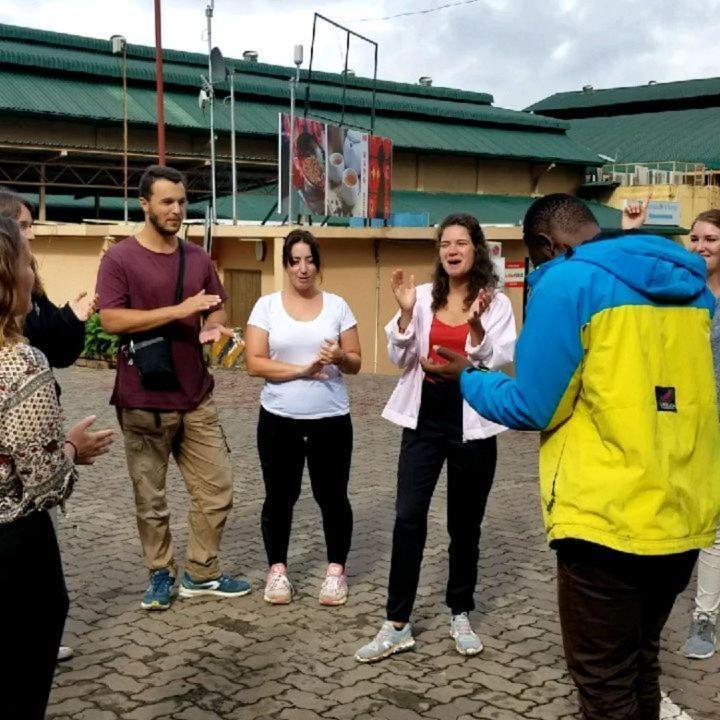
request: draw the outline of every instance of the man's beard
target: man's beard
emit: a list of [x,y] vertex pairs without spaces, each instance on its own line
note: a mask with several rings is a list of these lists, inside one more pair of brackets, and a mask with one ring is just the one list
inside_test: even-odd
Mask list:
[[169,230],[161,225],[157,215],[156,215],[149,211],[148,215],[148,219],[151,224],[159,234],[166,238],[172,238],[176,236],[178,230]]

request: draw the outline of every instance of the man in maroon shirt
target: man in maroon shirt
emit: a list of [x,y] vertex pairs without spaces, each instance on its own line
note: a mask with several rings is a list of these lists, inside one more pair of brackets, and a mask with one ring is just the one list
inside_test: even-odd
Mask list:
[[[217,559],[222,532],[233,502],[232,472],[227,447],[212,397],[213,381],[203,360],[202,345],[233,333],[225,327],[226,313],[222,305],[227,298],[208,253],[191,243],[184,243],[177,237],[186,211],[186,180],[180,172],[169,167],[148,166],[140,181],[139,192],[146,223],[140,231],[110,248],[101,260],[97,284],[98,304],[103,329],[122,338],[112,402],[116,407],[123,432],[129,473],[134,487],[137,521],[145,562],[150,572],[150,583],[140,605],[147,610],[165,610],[171,605],[176,577],[165,488],[168,457],[173,454],[190,494],[188,546],[185,568],[179,590],[180,596],[211,595],[233,598],[251,592],[249,583],[222,573]],[[171,389],[147,389],[129,352],[130,343],[154,337],[162,338],[169,344],[174,376]],[[184,254],[182,291],[178,302],[175,294]]]

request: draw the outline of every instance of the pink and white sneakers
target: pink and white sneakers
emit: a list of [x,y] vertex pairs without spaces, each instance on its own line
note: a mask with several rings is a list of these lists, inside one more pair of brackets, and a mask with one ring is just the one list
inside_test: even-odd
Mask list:
[[320,590],[319,599],[319,604],[327,606],[338,606],[347,603],[348,589],[343,565],[332,563],[328,567],[326,577]]

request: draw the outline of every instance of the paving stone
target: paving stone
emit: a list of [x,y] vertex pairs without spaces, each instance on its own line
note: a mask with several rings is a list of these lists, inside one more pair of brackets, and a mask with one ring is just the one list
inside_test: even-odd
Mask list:
[[291,707],[310,710],[321,713],[331,707],[335,702],[331,699],[323,698],[313,694],[294,689],[285,690],[285,692],[278,697]]
[[136,680],[130,677],[116,673],[111,672],[99,679],[113,691],[122,693],[131,694],[139,693],[143,689],[143,685]]
[[171,717],[175,712],[179,712],[181,709],[175,701],[166,701],[161,703],[156,703],[139,707],[127,713],[123,720],[165,720]]
[[61,714],[66,713],[70,715],[73,715],[92,706],[91,703],[86,700],[78,698],[69,698],[53,706],[53,712]]
[[75,720],[118,720],[118,715],[112,711],[94,709],[90,709],[82,712],[75,716]]
[[318,713],[308,710],[304,710],[293,708],[286,708],[280,712],[278,717],[284,720],[321,720],[322,716],[317,714]]
[[222,716],[219,715],[214,712],[198,707],[189,707],[180,712],[173,715],[174,720],[223,720]]

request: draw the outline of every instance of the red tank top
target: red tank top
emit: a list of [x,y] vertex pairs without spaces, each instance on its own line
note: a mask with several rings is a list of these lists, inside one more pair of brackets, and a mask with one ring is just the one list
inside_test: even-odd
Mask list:
[[443,364],[448,361],[436,354],[432,349],[436,344],[456,352],[465,356],[465,348],[469,327],[467,323],[455,326],[448,325],[439,320],[436,316],[433,316],[429,337],[429,346],[428,359],[439,364]]

